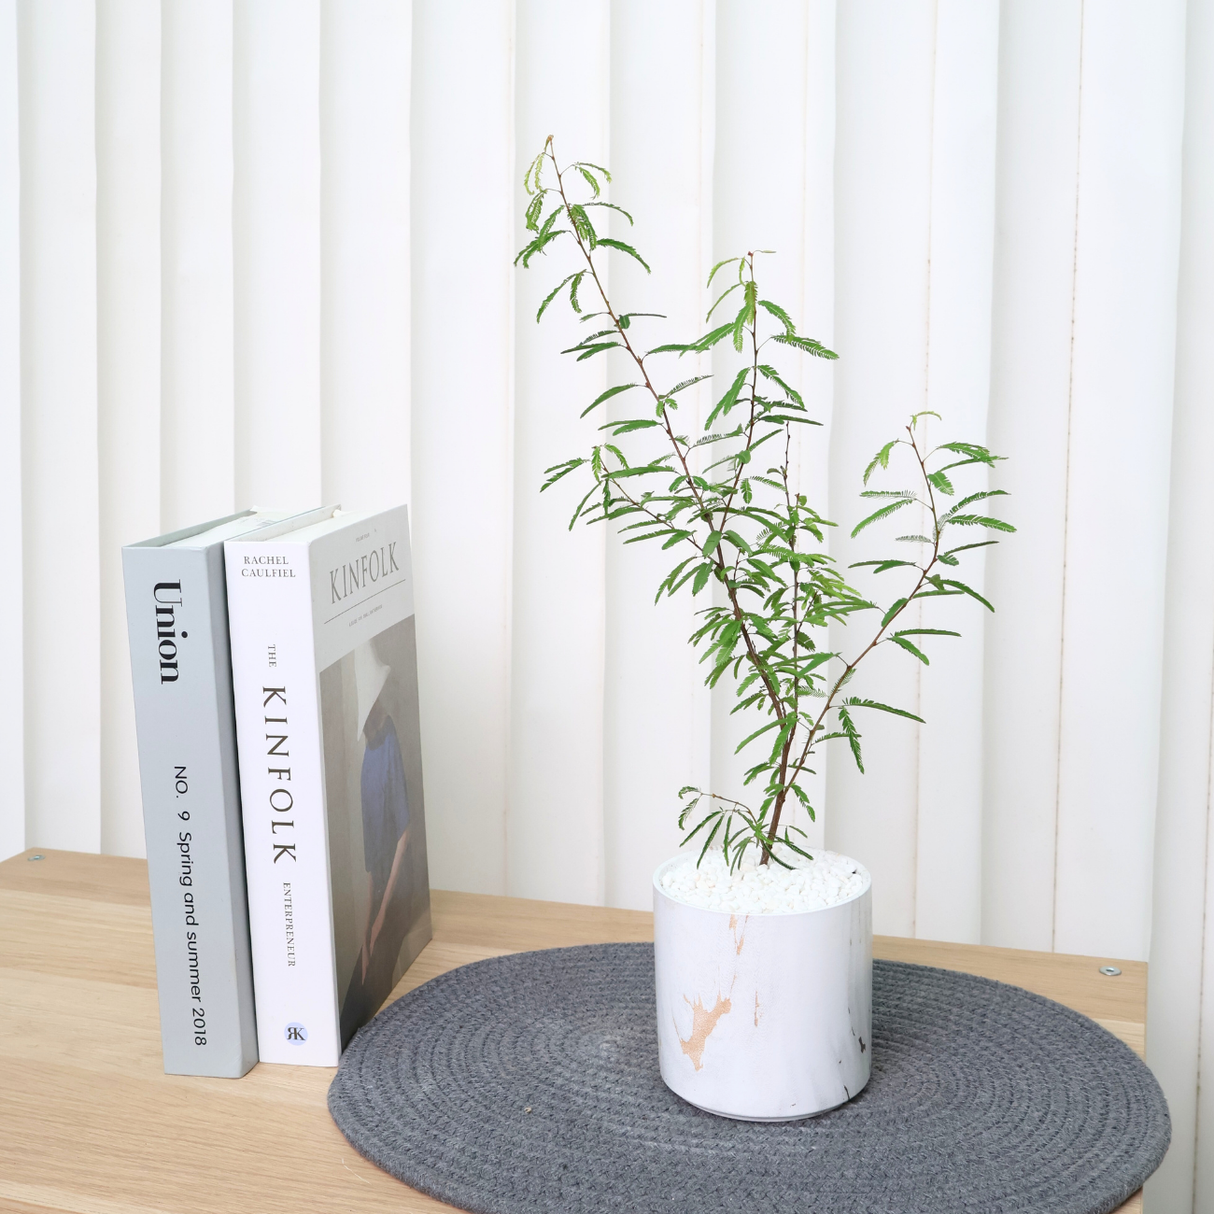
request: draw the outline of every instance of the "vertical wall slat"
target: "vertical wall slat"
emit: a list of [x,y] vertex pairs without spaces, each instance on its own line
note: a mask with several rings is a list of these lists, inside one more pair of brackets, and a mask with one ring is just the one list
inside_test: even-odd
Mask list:
[[410,311],[410,250],[409,246],[411,6],[395,0],[322,0],[320,119],[322,148],[321,378],[322,482],[324,500],[341,502],[346,509],[382,509],[411,500],[409,399]]
[[[38,845],[96,852],[100,846],[100,610],[98,520],[96,198],[94,101],[95,7],[83,0],[56,6],[25,0],[18,5],[20,107],[21,231],[22,522],[24,551],[25,761],[28,842]],[[70,561],[64,561],[64,543],[70,543]]]
[[[685,340],[702,332],[706,280],[711,253],[703,212],[710,203],[711,166],[705,157],[705,72],[711,70],[712,10],[699,0],[683,0],[655,6],[639,0],[627,0],[612,7],[611,162],[614,200],[635,216],[636,228],[611,233],[632,241],[653,268],[651,276],[621,256],[610,265],[610,290],[623,308],[665,313],[658,341]],[[655,589],[675,562],[655,544],[627,546],[614,532],[607,541],[605,743],[606,900],[609,905],[649,908],[653,868],[677,849],[678,790],[685,785],[708,784],[709,702],[700,668],[688,642],[700,603],[686,594],[654,604]],[[656,358],[649,367],[664,385],[695,373],[693,367],[660,365]],[[699,428],[695,395],[683,394],[680,419],[689,432]],[[613,376],[628,373],[623,363],[610,369]]]
[[[811,0],[806,7],[806,33],[803,218],[804,277],[801,331],[833,349],[835,344],[835,246],[836,0]],[[797,447],[797,485],[810,503],[830,517],[830,456],[836,365],[816,358],[802,359],[802,392],[812,417],[823,424],[821,429],[800,428],[794,440]],[[816,822],[799,821],[813,846],[825,846],[826,820],[830,812],[828,771],[832,758],[827,746],[819,754],[806,788],[817,813]]]
[[302,509],[321,504],[320,346],[321,227],[320,222],[320,0],[239,0],[235,7],[233,76],[234,166],[233,225],[234,264],[236,505]]
[[[782,305],[806,333],[805,321],[807,218],[805,207],[808,105],[809,9],[797,0],[755,8],[737,0],[720,0],[716,9],[715,142],[712,212],[714,262],[756,250],[774,250],[756,257],[755,268],[761,296]],[[745,771],[759,760],[762,741],[736,755],[736,746],[768,719],[757,711],[734,715],[737,683],[727,673],[712,691],[711,787],[716,793],[757,806],[757,785],[743,786]],[[776,364],[798,390],[805,388],[815,359],[769,345],[763,358]],[[710,395],[719,399],[741,364],[730,343],[715,350]],[[793,426],[797,446],[792,455],[826,446],[826,430],[807,432]],[[812,825],[793,799],[781,821],[804,830]],[[737,280],[733,271],[724,271],[714,280],[710,298]],[[821,837],[822,789],[808,787],[819,818],[812,837]],[[719,323],[736,312],[736,293],[712,320]],[[713,584],[714,602],[727,604],[723,587]],[[810,502],[825,513],[826,501],[815,492]]]
[[100,514],[101,636],[101,849],[109,854],[144,855],[144,839],[120,553],[121,545],[156,535],[160,520],[160,119],[161,25],[159,0],[102,0],[97,6],[96,95],[98,355],[98,439]]
[[[1154,847],[1154,876],[1146,1057],[1165,1092],[1172,1121],[1172,1144],[1159,1170],[1147,1184],[1146,1209],[1181,1214],[1209,1208],[1214,1201],[1214,1054],[1202,1024],[1203,1002],[1214,1005],[1214,949],[1206,931],[1209,855],[1214,671],[1214,502],[1208,491],[1210,467],[1214,466],[1214,353],[1209,338],[1214,329],[1214,7],[1204,0],[1188,5],[1182,212],[1165,617],[1159,787]],[[1199,1088],[1203,1093],[1201,1168],[1196,1170]],[[1201,1199],[1194,1205],[1194,1177]]]
[[[888,528],[875,528],[853,543],[847,536],[862,516],[861,474],[876,450],[903,431],[910,413],[925,406],[928,316],[932,117],[935,50],[935,4],[926,1],[889,8],[875,5],[841,5],[838,16],[838,94],[836,182],[836,296],[835,347],[839,354],[831,438],[830,517],[840,524],[831,541],[832,552],[844,564],[898,551]],[[914,934],[919,726],[869,710],[856,721],[864,739],[866,775],[861,775],[844,752],[835,752],[828,773],[827,845],[856,857],[873,872],[874,928],[885,933]],[[855,692],[917,712],[919,683],[914,658],[888,646],[872,655],[854,681]],[[855,620],[831,642],[849,656],[868,643],[879,622],[872,614]],[[892,573],[879,582],[858,570],[853,584],[889,603],[898,596]],[[870,488],[908,488],[914,465],[902,462]]]
[[985,584],[998,612],[987,621],[984,705],[983,941],[992,945],[1048,950],[1052,947],[1063,585],[1079,109],[1081,0],[1028,0],[1001,8],[996,203],[997,225],[992,314],[991,392],[988,425],[988,445],[1007,460],[992,473],[991,485],[1007,490],[1006,515],[1014,518],[1019,532],[989,552]]
[[[566,527],[580,492],[571,480],[540,496],[544,468],[588,451],[601,438],[599,413],[580,420],[579,414],[606,386],[606,366],[601,358],[578,364],[557,352],[576,343],[586,332],[563,299],[554,304],[537,327],[534,317],[543,298],[573,268],[577,253],[567,239],[516,277],[513,579],[509,791],[506,864],[506,891],[512,895],[601,904],[604,897],[603,802],[603,728],[605,528]],[[603,0],[572,6],[557,0],[518,0],[517,9],[514,196],[521,216],[524,171],[551,134],[561,163],[579,159],[606,165],[609,158],[609,5]],[[518,221],[512,234],[521,248],[525,229]],[[607,211],[592,211],[606,235]]]
[[234,348],[232,211],[233,207],[233,6],[204,0],[176,0],[162,6],[161,192],[161,527],[167,531],[230,513],[235,507]]
[[1146,959],[1149,948],[1153,817],[1157,787],[1165,564],[1180,215],[1180,168],[1184,81],[1184,4],[1171,0],[1144,9],[1132,2],[1085,4],[1078,196],[1061,704],[1057,876],[1054,945],[1059,951]]
[[0,566],[10,571],[13,581],[12,591],[0,600],[0,769],[9,774],[0,793],[0,860],[17,853],[25,847],[23,608],[21,418],[20,179],[17,0],[0,2],[0,512],[11,522],[0,534]]
[[[999,6],[996,0],[938,0],[933,111],[929,307],[926,361],[926,406],[944,419],[927,430],[937,441],[985,442],[990,376],[991,301],[995,220],[995,168]],[[924,638],[931,665],[920,670],[920,713],[928,724],[919,730],[917,857],[915,931],[919,937],[977,943],[981,937],[983,639],[987,612],[972,599],[935,599],[923,605],[922,625],[961,632],[961,638]],[[956,574],[981,594],[984,580],[983,552],[964,554]],[[977,469],[959,469],[955,475],[958,494],[987,487]],[[952,528],[946,543],[956,546],[996,536]]]
[[414,7],[412,116],[413,350],[412,373],[413,510],[423,754],[425,763],[431,879],[439,887],[501,893],[505,890],[505,826],[512,476],[512,269],[516,206],[512,120],[513,6],[425,0]]

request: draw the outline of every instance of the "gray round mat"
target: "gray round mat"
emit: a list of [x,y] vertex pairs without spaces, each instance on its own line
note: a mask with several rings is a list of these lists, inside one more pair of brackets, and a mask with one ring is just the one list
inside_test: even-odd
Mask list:
[[357,1151],[407,1184],[476,1214],[647,1212],[809,1214],[1108,1214],[1136,1190],[1161,1162],[1171,1135],[1166,1103],[1152,1074],[1124,1044],[1080,1014],[1018,988],[945,970],[878,961],[874,966],[873,1074],[857,1100],[818,1118],[792,1123],[756,1124],[721,1119],[694,1109],[665,1088],[658,1073],[651,945],[609,944],[511,955],[456,969],[405,995],[359,1032],[344,1055],[329,1093],[330,1113]]

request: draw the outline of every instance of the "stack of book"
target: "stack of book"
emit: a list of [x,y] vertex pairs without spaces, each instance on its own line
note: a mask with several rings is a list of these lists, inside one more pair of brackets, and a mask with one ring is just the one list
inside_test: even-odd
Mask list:
[[251,510],[122,549],[165,1067],[168,1073],[239,1077],[258,1061],[333,1066],[355,1031],[371,1017],[430,938],[413,596],[407,509],[356,515],[328,507],[300,514]]

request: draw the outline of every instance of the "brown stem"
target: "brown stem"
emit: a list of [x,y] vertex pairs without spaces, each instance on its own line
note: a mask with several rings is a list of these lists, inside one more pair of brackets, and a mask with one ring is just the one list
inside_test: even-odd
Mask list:
[[928,579],[939,558],[941,532],[938,523],[938,514],[931,482],[926,469],[926,455],[919,452],[912,428],[908,426],[909,443],[918,461],[928,497],[928,506],[932,514],[933,543],[932,556],[928,563],[921,568],[920,576],[914,588],[896,612],[881,625],[873,639],[859,655],[846,665],[843,672],[834,685],[806,740],[800,756],[793,769],[792,780],[796,779],[804,768],[810,754],[813,741],[820,731],[827,715],[834,705],[835,699],[850,675],[860,663],[882,640],[888,629],[914,599]]
[[[712,514],[696,484],[684,451],[675,435],[668,411],[662,404],[662,398],[653,385],[644,364],[644,358],[635,351],[606,294],[591,255],[574,222],[570,203],[564,190],[562,173],[558,166],[550,138],[546,149],[557,177],[558,189],[576,243],[586,263],[606,312],[625,349],[641,373],[646,388],[660,408],[663,428],[674,450],[700,517],[710,528],[723,531],[726,519],[740,480],[741,468],[736,473],[734,486],[722,510],[722,522],[720,528],[715,527]],[[786,713],[778,690],[762,663],[739,602],[735,586],[730,583],[719,543],[714,555],[719,578],[723,582],[751,663],[759,673],[777,718],[782,721]],[[751,415],[747,433],[749,443],[756,420],[756,388],[752,382]],[[758,350],[755,332],[757,324],[751,326],[756,379]],[[753,254],[751,266],[753,278]]]

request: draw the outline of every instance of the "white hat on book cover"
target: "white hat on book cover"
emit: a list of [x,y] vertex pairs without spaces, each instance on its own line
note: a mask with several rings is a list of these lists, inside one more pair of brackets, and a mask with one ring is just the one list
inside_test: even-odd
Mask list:
[[368,715],[382,691],[390,673],[390,667],[380,661],[369,641],[357,646],[354,651],[355,677],[357,700],[359,735],[363,736]]

